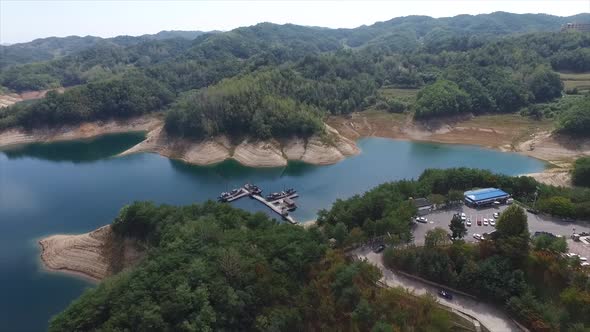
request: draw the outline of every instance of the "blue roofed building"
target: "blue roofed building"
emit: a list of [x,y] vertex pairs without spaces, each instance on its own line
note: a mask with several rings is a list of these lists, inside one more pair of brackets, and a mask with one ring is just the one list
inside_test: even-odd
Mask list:
[[468,191],[464,192],[464,200],[466,205],[475,206],[475,207],[493,204],[495,202],[506,203],[506,200],[510,198],[509,194],[500,189],[494,188],[483,188],[485,189],[480,189]]

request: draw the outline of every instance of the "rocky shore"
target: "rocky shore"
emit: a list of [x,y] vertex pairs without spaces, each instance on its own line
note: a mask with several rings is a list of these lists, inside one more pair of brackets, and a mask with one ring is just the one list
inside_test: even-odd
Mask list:
[[144,132],[153,130],[162,125],[162,120],[155,116],[144,116],[121,121],[111,121],[84,123],[77,125],[54,128],[36,129],[29,131],[21,129],[10,129],[0,132],[0,148],[3,148],[25,144],[42,142],[43,143],[94,138],[102,135],[132,132]]
[[112,121],[85,123],[73,126],[64,126],[60,128],[38,129],[27,131],[20,129],[10,129],[0,133],[0,149],[25,144],[41,142],[46,143],[71,140],[87,139],[103,135],[130,132],[148,132],[145,140],[118,155],[120,156],[144,152],[157,153],[169,158],[178,159],[191,164],[200,165],[208,165],[217,163],[231,158],[246,166],[257,167],[274,167],[285,166],[288,161],[297,160],[316,165],[323,165],[336,163],[349,156],[357,155],[360,151],[353,141],[342,136],[333,128],[326,126],[326,133],[321,136],[313,136],[306,140],[297,138],[280,141],[274,139],[265,141],[245,139],[237,143],[233,143],[224,135],[201,141],[169,137],[163,128],[163,120],[156,116],[145,116],[121,121]]
[[314,136],[306,140],[299,138],[295,138],[283,141],[273,140],[262,141],[245,139],[236,144],[231,142],[227,137],[221,136],[198,142],[189,140],[169,137],[161,126],[149,132],[146,139],[135,146],[121,153],[120,156],[136,153],[147,152],[154,152],[170,158],[181,160],[191,164],[206,165],[217,163],[231,158],[246,166],[257,167],[278,167],[287,165],[288,161],[299,160],[310,164],[323,165],[336,163],[349,156],[357,155],[360,151],[354,142],[342,136],[333,128],[326,126],[326,133],[324,137]]
[[106,225],[91,232],[77,235],[54,235],[44,238],[39,241],[41,248],[41,259],[45,268],[51,271],[57,271],[72,275],[83,277],[93,281],[99,281],[125,268],[133,265],[143,257],[143,253],[138,248],[133,241],[116,239],[113,235],[110,225]]

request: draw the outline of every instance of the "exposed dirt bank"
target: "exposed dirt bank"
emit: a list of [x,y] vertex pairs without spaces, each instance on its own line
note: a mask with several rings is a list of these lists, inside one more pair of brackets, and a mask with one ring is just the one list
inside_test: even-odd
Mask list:
[[18,129],[13,129],[0,132],[0,148],[8,146],[37,142],[50,142],[64,140],[86,139],[106,134],[136,131],[148,132],[146,140],[124,152],[120,155],[142,152],[152,152],[198,165],[209,165],[231,158],[247,166],[264,167],[285,166],[289,160],[297,160],[316,165],[333,164],[360,152],[354,141],[359,138],[370,136],[455,144],[472,144],[500,150],[516,152],[549,162],[558,167],[568,169],[574,159],[584,155],[590,155],[590,140],[573,140],[551,134],[552,125],[548,122],[530,120],[516,115],[496,115],[461,118],[439,123],[416,123],[407,115],[368,111],[347,116],[332,116],[327,119],[326,135],[312,137],[306,140],[302,139],[259,141],[245,140],[236,143],[223,136],[216,137],[200,142],[169,137],[164,132],[162,119],[156,116],[147,116],[121,121],[96,122],[50,129],[37,129],[29,132]]
[[548,169],[543,172],[539,173],[535,173],[523,174],[534,178],[538,181],[550,185],[557,186],[570,187],[572,186],[571,177],[571,172],[569,169],[559,168],[551,168],[553,169]]
[[132,132],[150,131],[162,125],[162,120],[154,116],[144,116],[121,121],[111,121],[84,123],[72,126],[65,126],[58,128],[36,129],[31,131],[27,131],[22,129],[10,129],[0,133],[0,148],[17,145],[39,142],[51,142],[73,140],[86,139],[108,134]]
[[347,117],[335,116],[327,118],[327,123],[336,129],[345,137],[355,140],[361,137],[370,136],[454,144],[464,144],[477,145],[503,151],[515,152],[549,162],[562,170],[549,169],[545,172],[537,174],[534,176],[542,182],[569,185],[568,176],[572,161],[578,157],[590,155],[590,140],[572,139],[552,134],[552,124],[547,121],[536,121],[516,115],[490,115],[458,118],[441,122],[419,123],[413,121],[409,115],[391,114],[383,112],[354,113]]
[[103,279],[133,265],[143,257],[143,253],[138,247],[134,241],[118,239],[112,232],[109,224],[91,232],[78,235],[53,235],[39,241],[42,249],[41,258],[44,265],[49,271],[57,271],[84,277],[96,281]]
[[10,129],[0,133],[0,148],[39,142],[51,142],[92,138],[107,134],[141,131],[146,132],[148,138],[119,155],[124,155],[142,152],[151,152],[197,165],[207,165],[217,163],[227,159],[232,158],[244,165],[255,167],[268,167],[285,166],[289,160],[300,160],[307,163],[319,165],[332,164],[359,153],[360,151],[354,142],[342,136],[333,128],[326,126],[326,134],[322,137],[314,136],[306,140],[301,139],[258,141],[244,140],[234,145],[227,137],[221,136],[198,142],[192,140],[169,137],[163,129],[163,120],[157,116],[144,116],[126,120],[85,123],[73,126],[65,126],[58,128],[36,129],[28,132],[22,129]]
[[352,155],[358,154],[360,151],[354,142],[340,135],[336,130],[327,126],[327,133],[325,137],[314,136],[306,140],[297,138],[281,141],[274,140],[264,141],[257,141],[246,139],[236,144],[232,144],[226,136],[220,136],[203,141],[197,142],[185,139],[172,138],[167,135],[161,125],[148,133],[147,138],[135,146],[120,154],[121,156],[141,152],[155,152],[167,157],[182,160],[188,163],[200,165],[209,165],[231,158],[246,166],[259,167],[272,167],[285,166],[289,160],[298,160],[317,165],[332,164]]
[[44,97],[50,91],[56,91],[59,93],[63,93],[65,90],[65,88],[59,88],[57,89],[51,89],[47,90],[33,91],[23,92],[19,94],[15,93],[1,94],[0,97],[0,108],[7,107],[16,103],[27,100],[40,99]]

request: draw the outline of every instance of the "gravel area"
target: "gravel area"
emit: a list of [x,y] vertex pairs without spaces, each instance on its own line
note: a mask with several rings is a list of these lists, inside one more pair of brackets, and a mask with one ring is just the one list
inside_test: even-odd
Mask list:
[[[439,210],[424,216],[428,219],[428,223],[416,223],[413,231],[416,244],[423,244],[425,235],[428,231],[437,227],[444,228],[450,233],[449,227],[450,221],[455,213],[465,213],[467,217],[471,219],[472,226],[467,227],[468,233],[465,237],[465,241],[477,241],[472,237],[475,233],[480,234],[492,232],[496,227],[490,225],[486,226],[478,226],[475,220],[486,218],[490,219],[496,211],[501,213],[509,206],[505,205],[479,209],[472,208],[464,205],[461,205],[453,209]],[[529,231],[532,233],[539,231],[548,232],[557,235],[562,235],[568,238],[574,233],[574,228],[577,233],[582,232],[590,232],[590,222],[583,223],[579,222],[565,222],[561,219],[548,216],[531,214],[527,212]],[[581,243],[580,246],[584,247]]]

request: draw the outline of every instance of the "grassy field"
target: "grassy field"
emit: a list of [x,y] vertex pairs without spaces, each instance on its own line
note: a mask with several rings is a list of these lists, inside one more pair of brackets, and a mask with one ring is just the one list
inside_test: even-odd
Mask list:
[[565,89],[570,89],[577,88],[580,93],[586,91],[590,91],[590,73],[559,73],[562,81],[564,82]]
[[549,119],[539,120],[535,120],[529,117],[524,117],[517,114],[495,114],[493,115],[485,115],[474,117],[462,123],[461,126],[467,126],[479,128],[492,128],[499,131],[504,132],[503,138],[510,140],[510,144],[514,146],[531,138],[533,134],[542,131],[551,131],[554,129],[554,125],[553,121]]

